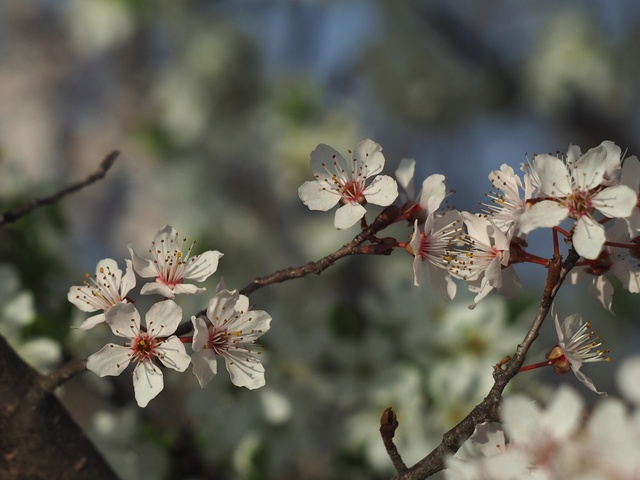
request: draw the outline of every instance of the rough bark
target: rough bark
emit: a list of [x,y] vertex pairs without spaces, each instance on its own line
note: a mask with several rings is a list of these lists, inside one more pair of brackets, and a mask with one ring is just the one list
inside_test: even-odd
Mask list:
[[59,401],[56,396],[45,389],[47,385],[42,376],[24,362],[0,335],[0,477],[4,480],[55,480],[59,479],[80,480],[84,479],[99,480],[113,480],[118,478]]

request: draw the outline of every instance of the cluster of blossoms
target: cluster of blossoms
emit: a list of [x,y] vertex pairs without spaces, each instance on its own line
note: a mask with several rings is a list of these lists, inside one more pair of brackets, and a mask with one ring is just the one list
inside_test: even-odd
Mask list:
[[[613,288],[605,276],[609,272],[616,276],[629,292],[640,293],[640,209],[638,203],[640,184],[640,163],[636,157],[621,158],[621,149],[608,140],[583,154],[577,146],[570,146],[566,156],[538,155],[522,167],[521,176],[506,164],[489,174],[492,190],[482,212],[472,213],[441,207],[447,195],[445,176],[436,174],[426,178],[418,195],[414,195],[413,178],[416,162],[404,159],[396,171],[396,179],[404,191],[399,194],[402,202],[394,222],[405,220],[414,228],[409,242],[398,242],[396,246],[404,247],[413,257],[414,284],[419,287],[425,264],[430,288],[447,300],[453,299],[457,291],[455,279],[463,281],[475,296],[472,308],[493,290],[510,297],[520,292],[521,283],[512,265],[527,262],[548,266],[550,261],[527,251],[527,234],[544,226],[553,230],[554,254],[559,256],[557,235],[563,235],[581,257],[568,280],[574,283],[585,277],[591,278],[590,291],[603,306],[611,310]],[[335,218],[336,228],[347,228],[361,221],[363,229],[367,224],[364,218],[367,203],[389,207],[399,195],[397,183],[389,176],[378,176],[368,183],[385,165],[380,145],[366,139],[356,147],[349,162],[331,147],[320,145],[311,153],[311,164],[316,180],[303,183],[298,195],[311,210],[327,210],[339,203]],[[597,391],[593,385],[579,370],[584,361],[605,360],[606,356],[584,349],[578,352],[589,351],[588,360],[581,355],[561,355],[567,367],[560,367],[560,360],[548,358],[558,374],[572,371],[592,390]],[[561,346],[579,331],[588,330],[590,326],[577,322],[580,316],[569,317],[563,328],[557,327]],[[591,342],[587,346],[591,348],[599,342]]]
[[[193,242],[185,250],[185,242],[171,226],[165,226],[156,236],[149,251],[150,258],[140,257],[128,246],[132,259],[125,259],[126,267],[124,276],[113,259],[104,259],[98,263],[95,276],[88,275],[84,285],[71,287],[68,296],[69,301],[85,312],[101,312],[86,320],[79,328],[85,331],[105,322],[115,335],[129,340],[123,345],[110,343],[87,359],[87,368],[100,376],[118,375],[131,363],[135,363],[133,382],[136,401],[142,407],[161,392],[164,385],[161,365],[183,373],[192,362],[194,374],[203,388],[217,372],[216,356],[221,356],[234,384],[252,389],[265,385],[264,370],[253,349],[256,340],[269,329],[271,318],[265,311],[250,310],[248,298],[235,291],[221,289],[211,298],[205,315],[191,316],[194,337],[179,337],[174,334],[183,320],[182,310],[173,299],[179,294],[196,295],[206,290],[185,281],[203,282],[216,271],[221,252],[209,251],[191,257]],[[146,283],[139,292],[144,295],[160,295],[165,298],[151,307],[145,317],[145,326],[141,322],[140,315],[128,295],[136,285],[135,273],[144,278],[153,278],[152,282]],[[184,343],[192,343],[193,355],[187,354]]]
[[543,479],[636,480],[640,471],[640,461],[636,449],[640,441],[640,357],[634,357],[623,364],[618,373],[618,384],[625,397],[635,408],[630,413],[627,405],[618,399],[607,398],[599,402],[587,418],[583,399],[569,387],[562,386],[544,410],[527,397],[514,396],[504,399],[501,411],[501,423],[487,423],[478,425],[473,435],[466,441],[455,455],[446,461],[445,478],[475,480],[490,478],[496,480]]

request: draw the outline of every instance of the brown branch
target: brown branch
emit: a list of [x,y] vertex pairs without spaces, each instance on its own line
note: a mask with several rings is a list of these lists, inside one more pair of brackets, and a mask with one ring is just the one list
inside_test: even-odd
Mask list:
[[78,360],[72,360],[53,372],[40,378],[40,385],[43,390],[51,393],[58,387],[78,374],[87,370],[86,365],[88,360],[84,359],[80,359]]
[[[265,286],[305,276],[311,273],[319,274],[331,266],[338,260],[347,256],[362,254],[374,254],[379,255],[390,254],[396,246],[395,240],[391,238],[380,239],[374,238],[377,233],[398,219],[402,211],[394,205],[383,210],[369,227],[365,227],[353,240],[332,253],[315,262],[311,262],[299,267],[291,267],[277,271],[267,276],[255,279],[239,292],[244,295],[248,295]],[[362,246],[366,241],[375,242],[369,245]]]
[[71,194],[84,188],[103,178],[111,167],[121,152],[114,150],[105,157],[101,162],[97,170],[84,179],[74,183],[54,194],[50,196],[33,200],[27,204],[15,210],[0,215],[0,227],[13,222],[25,216],[37,208],[54,204],[66,196]]
[[579,259],[579,255],[572,248],[558,274],[557,267],[560,261],[559,257],[551,260],[552,266],[548,272],[547,284],[541,299],[540,307],[533,322],[522,343],[517,347],[516,352],[504,370],[496,368],[494,372],[494,384],[490,391],[483,401],[479,404],[459,423],[443,435],[443,440],[433,451],[413,466],[403,472],[398,470],[398,476],[393,480],[422,480],[442,470],[446,456],[455,454],[463,442],[471,435],[478,424],[488,421],[497,421],[499,408],[502,398],[502,393],[509,382],[518,372],[524,361],[526,354],[539,334],[540,329],[551,307],[553,301],[566,276]]

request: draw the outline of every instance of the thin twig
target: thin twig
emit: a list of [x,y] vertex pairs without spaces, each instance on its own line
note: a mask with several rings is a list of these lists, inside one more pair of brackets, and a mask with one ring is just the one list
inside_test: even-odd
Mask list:
[[84,359],[79,360],[73,360],[67,363],[55,371],[47,375],[41,377],[40,382],[41,387],[43,390],[51,393],[57,388],[67,381],[74,377],[74,376],[87,370],[86,365],[88,360]]
[[380,432],[384,445],[391,460],[398,474],[402,474],[408,470],[400,455],[393,441],[394,434],[399,424],[396,416],[391,407],[388,407],[382,414],[380,422]]
[[[558,273],[557,268],[549,267],[547,284],[542,296],[540,307],[532,324],[523,341],[518,347],[513,357],[508,363],[504,370],[497,368],[494,372],[494,384],[489,393],[482,402],[475,407],[461,422],[444,434],[442,442],[430,453],[416,464],[397,476],[394,480],[422,480],[427,478],[443,469],[446,456],[455,454],[464,440],[470,436],[478,424],[488,421],[497,421],[499,408],[502,398],[502,393],[509,382],[518,372],[524,361],[526,354],[537,337],[544,320],[558,291],[569,272],[573,268],[580,257],[572,248]],[[559,262],[559,258],[553,258],[550,263],[557,267]]]
[[105,157],[101,162],[97,170],[84,179],[70,185],[51,196],[33,200],[27,204],[15,210],[0,215],[0,227],[13,222],[25,216],[37,208],[54,204],[66,196],[84,188],[103,178],[111,167],[121,152],[114,150]]

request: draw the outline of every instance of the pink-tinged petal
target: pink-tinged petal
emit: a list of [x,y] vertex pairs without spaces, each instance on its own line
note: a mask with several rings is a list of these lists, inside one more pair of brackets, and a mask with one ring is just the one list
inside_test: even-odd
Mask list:
[[152,260],[143,258],[136,254],[130,243],[127,247],[132,258],[132,262],[134,270],[139,275],[144,278],[151,278],[157,276],[158,271],[155,265]]
[[105,320],[115,335],[127,338],[134,338],[140,331],[140,315],[132,303],[122,303],[113,306],[105,314],[106,319]]
[[124,299],[127,295],[136,285],[136,279],[134,270],[130,259],[125,259],[126,266],[126,270],[125,274],[122,279],[122,282],[120,287],[121,297]]
[[605,166],[605,172],[603,182],[604,185],[612,185],[618,183],[621,173],[622,166],[621,155],[621,148],[611,141],[605,141],[600,144],[605,149],[606,155],[604,160]]
[[445,176],[440,174],[432,174],[423,181],[419,204],[427,211],[427,215],[437,210],[440,206],[446,195]]
[[243,295],[238,295],[238,298],[235,305],[234,309],[239,312],[242,313],[248,311],[250,308],[250,304],[249,299],[247,296]]
[[340,229],[345,229],[350,227],[357,223],[366,213],[366,209],[360,204],[354,202],[350,202],[340,207],[336,212],[334,222],[335,228]]
[[428,282],[431,288],[437,292],[444,300],[451,300],[456,296],[457,286],[447,270],[435,266],[430,263],[427,263],[428,278]]
[[592,380],[583,373],[577,369],[573,369],[573,364],[572,366],[573,372],[580,382],[581,382],[588,388],[594,392],[606,398],[607,394],[608,393],[597,390],[592,381]]
[[461,212],[460,214],[467,228],[469,236],[476,241],[486,246],[491,246],[491,241],[487,229],[489,222],[486,218],[466,212]]
[[254,389],[259,388],[265,385],[264,368],[261,363],[244,349],[228,350],[224,355],[225,361],[225,365],[233,384],[239,387],[245,387],[249,389]]
[[101,377],[108,376],[117,376],[129,365],[130,361],[131,348],[113,344],[108,344],[99,351],[87,358],[87,369]]
[[71,286],[67,295],[67,300],[74,305],[80,310],[84,312],[94,312],[100,309],[93,303],[86,300],[86,298],[92,299],[91,298],[92,295],[91,290],[88,286],[83,285]]
[[224,255],[218,251],[208,251],[193,257],[187,261],[187,266],[184,272],[184,279],[188,279],[197,282],[203,282],[217,270],[219,259]]
[[215,353],[207,348],[194,353],[191,358],[193,365],[193,371],[198,380],[201,387],[204,388],[214,377],[217,373],[217,361]]
[[474,303],[468,306],[469,310],[473,310],[479,302],[487,296],[490,292],[494,290],[494,287],[489,284],[486,277],[483,276],[481,279],[478,279],[468,282],[468,287],[471,292],[477,293],[474,299]]
[[[383,154],[381,153],[382,147],[378,144],[370,139],[366,139],[356,146],[352,158],[357,161],[358,167],[364,165],[362,172],[364,176],[369,177],[377,174],[382,171],[385,161]],[[358,173],[356,170],[356,176]]]
[[606,188],[597,194],[592,199],[592,203],[594,207],[605,215],[612,218],[622,218],[629,217],[633,211],[637,201],[637,194],[629,187],[622,185],[619,185]]
[[577,162],[582,155],[580,147],[576,145],[571,144],[568,149],[566,157],[566,160],[568,164],[573,164]]
[[579,190],[584,191],[592,189],[601,185],[603,181],[606,168],[606,163],[607,149],[602,145],[587,151],[574,166],[572,171],[575,182]]
[[577,252],[579,254],[587,259],[596,259],[599,255],[606,239],[604,227],[590,217],[581,216],[576,223],[572,239],[573,245]]
[[174,289],[165,284],[156,281],[145,284],[141,289],[140,293],[143,295],[159,295],[169,299],[173,299],[175,295]]
[[531,169],[534,171],[539,183],[539,188],[545,195],[556,198],[569,196],[572,192],[571,180],[568,173],[566,165],[562,160],[550,155],[543,154],[535,157],[531,162]]
[[557,393],[551,400],[547,407],[542,419],[541,425],[546,433],[551,436],[556,440],[560,441],[570,436],[580,425],[580,423],[583,419],[584,401],[580,395],[573,389],[565,386],[560,388]]
[[530,399],[523,396],[516,395],[510,397],[503,402],[501,409],[500,414],[505,432],[510,439],[520,445],[526,445],[530,442],[534,441],[531,434],[539,430],[541,426],[542,413],[537,405]]
[[318,181],[325,182],[332,184],[333,180],[332,176],[337,173],[340,173],[342,178],[346,178],[345,175],[347,169],[347,165],[343,156],[333,148],[325,144],[320,144],[310,153],[310,165],[313,173]]
[[378,175],[363,192],[363,194],[368,203],[370,203],[381,206],[387,206],[393,203],[398,196],[398,190],[396,181],[392,177],[384,175]]
[[101,323],[105,322],[106,317],[104,313],[96,315],[95,315],[86,319],[81,325],[77,327],[72,327],[81,330],[87,330],[92,328],[98,324]]
[[176,295],[197,295],[201,294],[207,290],[203,287],[198,287],[192,284],[185,284],[181,283],[174,286],[172,290],[173,294],[171,298]]
[[230,291],[225,289],[218,292],[210,299],[207,309],[207,316],[212,323],[217,326],[220,326],[227,321],[230,317],[234,315],[235,306],[239,299],[239,295],[237,290]]
[[398,167],[395,172],[396,179],[406,192],[409,199],[413,199],[414,195],[413,180],[415,171],[415,160],[411,159],[402,159]]
[[162,371],[150,361],[138,362],[133,373],[133,382],[135,398],[139,406],[143,408],[154,398],[161,392],[164,386]]
[[192,347],[194,351],[200,351],[207,345],[208,341],[208,328],[205,320],[199,317],[192,316],[191,319],[194,329],[194,334],[193,338]]
[[592,296],[605,308],[610,312],[612,312],[612,303],[613,287],[607,278],[603,274],[595,277],[590,285],[588,290],[591,296]]
[[250,310],[239,315],[230,322],[228,324],[229,331],[242,331],[242,343],[251,344],[269,330],[272,318],[267,312],[260,310]]
[[612,273],[620,280],[624,288],[628,290],[631,293],[640,293],[640,271],[636,263],[632,264],[626,261],[618,261],[613,264],[611,268]]
[[567,208],[554,201],[546,200],[537,203],[528,208],[520,217],[519,222],[519,227],[522,232],[527,234],[538,228],[545,227],[553,227],[558,225],[568,217],[569,212]]
[[154,304],[149,310],[145,317],[147,329],[148,333],[154,337],[166,337],[173,334],[182,320],[182,310],[173,300],[166,300]]
[[501,275],[502,277],[502,285],[499,290],[500,295],[504,296],[508,298],[512,298],[520,294],[522,287],[521,282],[518,276],[516,271],[513,266],[509,266],[509,267],[502,269]]
[[337,191],[323,187],[318,181],[307,181],[300,186],[298,190],[299,197],[302,201],[310,210],[327,211],[334,207],[339,201],[341,197]]
[[625,159],[622,168],[620,179],[620,185],[626,185],[636,192],[640,187],[640,162],[636,156],[630,156]]
[[413,266],[414,280],[414,286],[419,287],[421,286],[422,273],[423,267],[422,269],[422,264],[423,260],[421,259],[419,255],[415,255],[414,258],[412,266]]
[[157,355],[162,364],[167,367],[180,372],[185,371],[191,362],[191,357],[187,354],[183,343],[176,336],[171,336],[163,342],[157,348]]
[[553,317],[556,333],[560,344],[563,344],[565,337],[564,332],[559,322],[559,318],[557,314],[555,312],[555,304],[552,304],[551,313]]
[[489,264],[485,271],[485,277],[490,285],[495,288],[502,288],[502,267],[501,262],[499,256],[496,256]]

